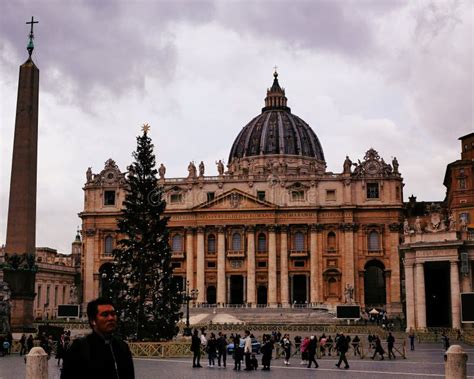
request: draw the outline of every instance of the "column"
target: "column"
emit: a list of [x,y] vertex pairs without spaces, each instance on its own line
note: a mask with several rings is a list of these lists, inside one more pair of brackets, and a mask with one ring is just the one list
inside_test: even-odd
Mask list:
[[252,226],[248,226],[247,229],[247,302],[252,306],[256,306],[256,278],[255,255],[255,228]]
[[217,230],[217,292],[217,303],[222,305],[226,303],[226,283],[225,268],[226,264],[225,251],[225,226],[219,226]]
[[390,292],[387,288],[387,294],[390,294],[390,302],[387,295],[387,304],[389,311],[394,314],[398,313],[402,313],[402,305],[400,296],[400,266],[398,248],[399,242],[399,224],[390,225],[390,231],[388,239],[390,255],[390,265],[391,275],[389,279],[390,287]]
[[276,235],[274,226],[268,226],[269,234],[269,248],[268,271],[268,284],[269,282],[268,291],[268,303],[270,307],[277,307],[277,265],[276,242]]
[[415,294],[416,304],[416,309],[417,329],[426,329],[426,312],[425,289],[424,266],[423,262],[419,263],[416,263],[416,290]]
[[317,245],[317,227],[313,224],[310,228],[310,303],[314,304],[318,302],[318,295],[319,291],[318,280],[318,268]]
[[356,225],[352,223],[346,223],[342,225],[343,229],[344,237],[344,249],[343,278],[343,282],[342,284],[344,289],[349,283],[354,289],[354,277],[355,279],[354,270],[355,263],[354,254],[354,232]]
[[414,286],[414,271],[413,262],[409,261],[405,261],[404,267],[405,271],[405,280],[406,302],[407,328],[407,332],[411,328],[416,329],[415,318],[415,309]]
[[280,262],[281,296],[280,300],[283,307],[289,307],[289,299],[288,268],[288,226],[281,226],[281,243],[280,258]]
[[247,276],[244,275],[243,278],[243,304],[246,304],[247,302]]
[[196,284],[198,291],[197,303],[204,303],[205,301],[205,262],[204,239],[204,227],[197,227],[197,259],[196,280]]
[[457,329],[461,329],[460,314],[460,287],[458,265],[458,261],[450,261],[450,277],[451,301],[452,323],[452,328]]
[[189,285],[190,289],[195,288],[194,277],[194,235],[193,237],[194,232],[194,228],[186,228],[186,280],[189,281]]

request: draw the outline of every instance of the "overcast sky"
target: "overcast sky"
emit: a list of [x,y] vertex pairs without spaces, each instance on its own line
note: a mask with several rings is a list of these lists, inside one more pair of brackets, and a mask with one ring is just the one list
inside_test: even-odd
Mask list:
[[280,84],[285,87],[289,107],[312,127],[322,144],[329,171],[340,172],[346,154],[357,162],[371,146],[388,162],[396,155],[404,181],[405,200],[412,194],[425,201],[443,200],[446,193],[442,183],[446,165],[460,157],[459,137],[473,131],[473,6],[471,1],[231,1],[204,2],[192,1],[30,1],[0,2],[0,150],[0,245],[5,241],[19,65],[27,59],[26,45],[29,28],[25,23],[34,15],[36,20],[34,60],[40,70],[40,95],[37,216],[37,246],[48,246],[68,253],[80,220],[77,215],[83,208],[83,187],[87,168],[91,166],[94,173],[101,172],[108,157],[114,159],[122,170],[129,165],[141,124],[149,122],[158,162],[166,164],[168,177],[186,176],[189,160],[206,162],[206,174],[216,175],[215,160],[227,158],[233,141],[242,127],[261,111],[267,87],[271,86],[273,66],[278,65]]

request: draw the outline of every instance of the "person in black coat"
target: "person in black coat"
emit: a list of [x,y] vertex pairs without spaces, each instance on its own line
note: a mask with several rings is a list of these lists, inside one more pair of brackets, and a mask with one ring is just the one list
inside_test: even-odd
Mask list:
[[261,349],[260,347],[260,351],[262,354],[262,366],[263,366],[262,370],[269,371],[271,362],[272,356],[273,345],[271,337],[268,335],[263,335],[263,339]]
[[114,334],[117,326],[117,318],[114,306],[109,300],[99,298],[90,302],[87,307],[87,313],[90,325],[92,329],[92,333],[82,338],[76,339],[64,355],[63,368],[61,374],[61,379],[81,379],[86,378],[117,379],[135,379],[132,356],[128,345]]
[[198,331],[199,330],[195,329],[194,330],[191,341],[191,350],[193,353],[193,368],[201,368],[200,362],[201,352],[201,343],[200,339],[198,335]]
[[339,368],[341,363],[344,361],[345,365],[344,369],[349,369],[349,365],[346,356],[349,347],[349,343],[347,339],[344,335],[342,332],[338,337],[336,345],[336,349],[339,353],[339,360],[335,367]]
[[374,353],[371,359],[374,359],[376,355],[377,354],[379,354],[381,356],[381,360],[384,360],[384,356],[385,352],[381,344],[381,341],[379,337],[377,336],[376,336],[373,341],[374,341],[375,347]]
[[221,367],[221,359],[222,361],[223,367],[226,368],[227,347],[227,340],[225,335],[220,332],[218,334],[217,344],[218,360],[218,366]]
[[319,366],[315,358],[318,344],[318,340],[314,337],[316,336],[310,336],[310,341],[307,348],[308,356],[308,360],[309,362],[307,367],[310,368],[312,364],[313,363],[314,363],[316,368],[320,367]]

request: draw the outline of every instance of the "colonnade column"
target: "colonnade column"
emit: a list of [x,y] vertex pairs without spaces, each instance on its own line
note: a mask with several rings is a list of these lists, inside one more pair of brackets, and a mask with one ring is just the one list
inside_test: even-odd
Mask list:
[[197,227],[197,255],[196,284],[198,291],[197,303],[205,303],[205,266],[204,231],[204,227]]
[[280,274],[281,284],[280,282],[281,288],[281,297],[280,301],[283,307],[289,307],[289,299],[288,268],[288,226],[281,226],[281,239],[280,262]]
[[276,241],[275,226],[268,226],[269,234],[269,249],[268,272],[268,303],[270,307],[277,307],[277,262],[276,245]]
[[459,280],[458,261],[450,261],[450,276],[451,302],[452,328],[457,329],[461,329],[460,316],[460,285]]
[[217,303],[222,305],[226,303],[226,283],[225,268],[226,264],[225,251],[225,226],[218,226],[217,231]]
[[318,303],[318,294],[319,290],[318,281],[318,270],[317,272],[318,267],[317,246],[317,226],[313,224],[310,227],[310,303]]
[[194,244],[193,236],[194,228],[186,228],[186,279],[189,283],[189,288],[191,289],[195,288],[194,279],[194,248],[193,244]]
[[415,293],[416,303],[416,307],[417,329],[426,329],[426,310],[425,289],[424,266],[424,262],[419,262],[415,264],[416,270],[416,286]]
[[252,226],[248,226],[247,229],[247,303],[251,304],[252,306],[256,305],[256,279],[255,256],[255,228]]
[[416,329],[415,318],[415,309],[414,286],[414,271],[413,262],[409,261],[405,261],[404,267],[405,271],[405,281],[406,303],[407,327],[407,332],[411,328]]

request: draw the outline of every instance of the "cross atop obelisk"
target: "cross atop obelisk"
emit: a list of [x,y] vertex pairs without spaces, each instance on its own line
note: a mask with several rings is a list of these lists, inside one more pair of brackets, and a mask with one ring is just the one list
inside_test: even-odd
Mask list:
[[30,59],[34,49],[34,45],[33,43],[34,37],[33,28],[34,24],[36,24],[40,22],[38,21],[34,21],[34,16],[32,16],[31,19],[31,21],[25,23],[31,25],[31,28],[29,36],[29,42],[27,48],[29,55]]

